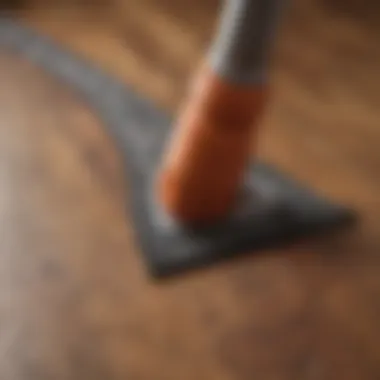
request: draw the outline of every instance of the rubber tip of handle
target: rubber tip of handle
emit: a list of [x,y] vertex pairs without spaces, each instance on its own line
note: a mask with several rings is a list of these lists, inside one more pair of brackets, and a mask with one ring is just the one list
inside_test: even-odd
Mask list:
[[262,113],[267,95],[266,86],[247,86],[228,83],[209,69],[203,68],[197,77],[181,112],[159,174],[157,188],[159,199],[171,216],[186,224],[208,224],[219,220],[228,214],[234,204],[241,185],[244,173],[252,152],[252,143],[256,136],[258,118]]

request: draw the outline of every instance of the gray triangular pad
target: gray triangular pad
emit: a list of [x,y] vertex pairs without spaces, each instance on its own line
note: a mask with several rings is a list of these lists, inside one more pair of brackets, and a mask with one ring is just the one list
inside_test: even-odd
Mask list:
[[171,220],[159,209],[151,191],[157,164],[170,129],[170,119],[146,100],[117,80],[91,64],[60,47],[52,41],[12,21],[4,19],[0,21],[0,46],[15,51],[52,74],[64,83],[74,88],[97,113],[124,156],[126,172],[131,189],[131,203],[137,238],[146,262],[152,274],[159,276],[173,274],[180,271],[209,263],[221,258],[270,246],[329,228],[352,219],[352,214],[349,210],[333,204],[318,196],[268,165],[260,163],[250,167],[241,197],[234,212],[225,220],[210,228],[198,230],[184,228]]

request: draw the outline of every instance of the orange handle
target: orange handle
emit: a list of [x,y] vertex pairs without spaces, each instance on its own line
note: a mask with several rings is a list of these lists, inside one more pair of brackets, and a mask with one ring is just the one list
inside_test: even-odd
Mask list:
[[167,212],[175,218],[186,224],[201,224],[210,223],[224,217],[230,211],[234,204],[240,187],[242,183],[243,175],[250,157],[253,133],[257,131],[257,118],[262,115],[267,93],[265,85],[248,86],[227,83],[208,69],[203,69],[198,77],[182,112],[172,139],[169,145],[167,155],[164,160],[158,183],[159,198]]

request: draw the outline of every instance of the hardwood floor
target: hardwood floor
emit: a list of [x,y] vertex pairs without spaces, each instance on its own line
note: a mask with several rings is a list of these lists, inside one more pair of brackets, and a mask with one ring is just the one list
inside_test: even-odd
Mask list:
[[[0,347],[0,379],[5,380],[95,379],[127,380],[233,380],[238,379],[377,380],[380,376],[380,149],[380,83],[379,6],[368,1],[298,0],[289,6],[275,46],[272,73],[273,100],[264,120],[260,155],[326,195],[356,208],[361,220],[353,230],[308,241],[280,250],[257,253],[157,284],[147,278],[133,236],[132,224],[125,222],[124,203],[125,188],[117,153],[103,132],[96,115],[69,90],[26,62],[3,51],[0,55]],[[186,83],[199,62],[211,36],[219,1],[129,0],[66,2],[36,0],[15,13],[20,19],[94,61],[154,100],[157,104],[175,113],[186,88]]]

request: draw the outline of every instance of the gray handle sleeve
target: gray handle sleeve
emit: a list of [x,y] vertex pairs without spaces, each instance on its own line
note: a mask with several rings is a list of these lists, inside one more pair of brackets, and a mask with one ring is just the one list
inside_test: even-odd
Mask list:
[[251,84],[265,81],[266,74],[268,63],[268,57],[272,44],[272,38],[275,31],[279,12],[283,0],[225,0],[222,16],[219,24],[216,38],[210,52],[209,62],[213,70],[222,77],[230,82],[244,84]]

